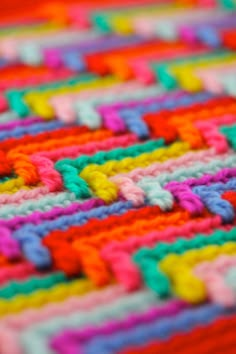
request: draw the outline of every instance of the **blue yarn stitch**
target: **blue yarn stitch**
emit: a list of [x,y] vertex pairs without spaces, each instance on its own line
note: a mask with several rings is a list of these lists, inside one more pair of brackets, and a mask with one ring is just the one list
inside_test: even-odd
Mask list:
[[62,216],[54,220],[50,221],[45,221],[38,225],[31,224],[23,226],[13,233],[13,237],[18,240],[19,243],[26,258],[38,267],[41,268],[49,267],[51,264],[51,256],[47,248],[43,246],[40,239],[46,236],[50,232],[54,230],[65,230],[72,226],[77,226],[85,224],[88,220],[93,218],[100,219],[104,219],[110,215],[120,215],[124,213],[133,208],[132,203],[130,202],[118,202],[111,205],[98,207],[85,212],[80,211],[72,215],[68,216]]
[[140,101],[140,105],[134,106],[136,107],[129,108],[127,103],[127,108],[123,108],[119,110],[120,117],[124,120],[127,127],[130,131],[134,133],[140,138],[146,138],[150,136],[148,127],[146,123],[142,119],[142,115],[146,113],[157,112],[166,109],[168,110],[180,107],[186,107],[195,103],[204,102],[208,100],[213,97],[212,94],[203,92],[198,94],[193,95],[185,94],[181,97],[173,97],[167,98],[161,102],[153,102],[144,107],[143,103],[148,100]]
[[61,58],[64,65],[68,68],[72,70],[74,70],[78,72],[81,72],[86,70],[86,64],[83,58],[78,52],[79,51],[70,51],[63,53]]
[[33,124],[29,126],[23,126],[17,127],[11,130],[7,130],[0,132],[0,141],[2,141],[13,137],[15,138],[19,138],[27,134],[34,135],[36,135],[40,133],[45,132],[51,131],[62,127],[66,125],[59,121],[51,121],[49,122],[45,122]]
[[198,186],[193,188],[192,191],[200,197],[202,201],[212,214],[220,215],[225,223],[230,223],[234,220],[235,214],[234,209],[230,202],[221,198],[221,195],[225,192],[231,190],[236,191],[236,178],[232,178],[226,183],[215,183],[209,186]]
[[120,112],[121,119],[122,118],[125,122],[127,127],[131,132],[135,134],[141,139],[149,137],[150,133],[149,132],[148,126],[146,124],[141,118],[140,116],[136,116],[138,115],[131,109],[125,109]]
[[[137,325],[136,327],[129,330],[122,329],[114,334],[108,335],[98,336],[82,346],[85,354],[95,354],[99,353],[108,354],[114,354],[128,346],[137,346],[144,345],[153,340],[159,339],[160,340],[165,340],[177,333],[185,333],[199,325],[201,326],[212,322],[219,317],[223,315],[232,314],[232,308],[230,311],[223,307],[216,305],[206,305],[196,308],[192,308],[184,311],[174,317],[160,319],[144,325]],[[236,311],[234,307],[233,312]]]

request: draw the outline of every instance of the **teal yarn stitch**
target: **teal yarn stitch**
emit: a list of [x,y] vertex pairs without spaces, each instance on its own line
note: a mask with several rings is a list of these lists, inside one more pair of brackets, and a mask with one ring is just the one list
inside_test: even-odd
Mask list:
[[2,113],[0,113],[0,123],[4,123],[8,122],[7,123],[11,121],[15,120],[19,118],[17,114],[16,113],[16,112],[10,110]]
[[224,51],[211,53],[191,56],[191,57],[187,56],[181,58],[160,63],[152,63],[152,67],[156,76],[157,80],[159,80],[163,85],[166,89],[170,90],[174,89],[178,87],[178,82],[174,75],[171,73],[170,69],[172,65],[181,64],[187,63],[185,64],[191,63],[199,63],[203,60],[207,59],[208,61],[213,60],[218,57],[223,58],[221,59],[231,56],[233,52],[228,51]]
[[120,102],[125,102],[129,100],[136,99],[142,99],[153,96],[160,95],[164,92],[161,86],[154,85],[152,86],[148,86],[145,90],[141,87],[133,91],[127,92],[123,92],[119,93],[119,97],[114,94],[109,94],[109,93],[102,97],[96,98],[91,98],[84,102],[75,102],[74,107],[76,113],[77,119],[82,125],[85,125],[92,129],[96,129],[102,126],[102,117],[100,113],[96,108],[103,104],[110,104]]
[[139,292],[127,294],[107,304],[104,303],[97,307],[91,311],[84,311],[77,313],[72,313],[68,316],[62,316],[51,319],[49,321],[36,324],[21,334],[21,341],[26,352],[26,354],[31,354],[33,349],[34,354],[53,354],[53,351],[48,344],[48,340],[59,331],[62,331],[66,328],[75,328],[102,323],[109,319],[123,318],[129,314],[131,315],[145,310],[152,306],[157,305],[162,303],[155,294],[148,290],[142,290]]
[[13,281],[9,282],[6,286],[0,288],[0,298],[6,299],[10,299],[20,294],[24,294],[27,295],[32,293],[41,289],[47,289],[51,288],[57,284],[64,283],[67,281],[66,277],[63,273],[59,272],[55,273],[40,277],[31,277],[25,281],[19,282]]
[[235,227],[228,231],[224,231],[218,230],[214,232],[210,235],[199,235],[189,240],[190,239],[179,238],[175,243],[169,244],[161,242],[153,249],[147,249],[145,248],[140,250],[134,254],[133,259],[138,266],[141,272],[145,282],[145,284],[162,298],[168,297],[172,295],[171,290],[171,285],[166,275],[159,269],[158,264],[161,260],[171,253],[178,254],[182,254],[189,250],[194,249],[198,249],[204,247],[208,245],[222,245],[227,242],[236,242],[236,229]]
[[27,215],[36,211],[47,211],[57,206],[66,206],[77,200],[76,197],[73,193],[67,192],[61,192],[57,194],[49,193],[42,197],[31,200],[27,200],[22,203],[18,205],[13,204],[9,204],[3,205],[0,209],[0,218],[9,219],[15,216],[22,216]]
[[173,205],[174,201],[171,193],[164,189],[166,184],[172,181],[179,182],[192,178],[199,178],[205,174],[214,174],[222,169],[222,168],[235,166],[236,162],[236,158],[234,155],[230,155],[224,159],[213,159],[205,163],[201,162],[194,162],[194,164],[189,167],[184,167],[176,168],[173,172],[169,173],[162,173],[156,177],[145,177],[139,180],[137,184],[144,192],[148,203],[152,205],[159,205],[162,210],[169,210]]
[[234,266],[232,267],[225,273],[224,278],[225,283],[232,289],[235,294],[236,297],[236,267]]
[[135,157],[143,153],[151,152],[161,147],[165,144],[163,139],[153,141],[149,141],[142,144],[136,144],[127,148],[119,148],[111,150],[107,152],[99,152],[91,156],[84,155],[74,160],[70,159],[66,159],[58,161],[55,165],[55,167],[62,176],[64,184],[67,189],[75,194],[77,198],[87,198],[91,197],[91,193],[88,186],[87,182],[82,179],[79,175],[81,172],[87,165],[92,164],[102,165],[103,164],[110,160],[115,160],[119,161],[127,157]]
[[220,80],[221,83],[224,88],[225,92],[232,96],[236,97],[236,77],[235,79],[236,72],[234,71],[233,73],[223,76],[222,77]]
[[0,178],[0,184],[5,182],[11,179],[11,177],[4,177]]
[[225,135],[227,139],[233,148],[234,149],[236,149],[236,125],[233,125],[229,126],[225,126],[220,128],[220,132]]
[[233,0],[218,0],[220,4],[224,7],[225,7],[226,10],[232,10],[236,9],[236,2]]
[[32,86],[34,87],[28,87],[24,89],[18,89],[8,90],[5,94],[7,100],[10,108],[17,113],[20,117],[24,117],[30,114],[30,108],[24,101],[24,95],[28,93],[38,92],[38,91],[42,92],[46,92],[48,90],[55,89],[66,86],[72,86],[77,84],[80,82],[85,82],[94,80],[97,76],[93,74],[84,74],[70,79],[57,81],[57,82],[50,83],[42,85]]

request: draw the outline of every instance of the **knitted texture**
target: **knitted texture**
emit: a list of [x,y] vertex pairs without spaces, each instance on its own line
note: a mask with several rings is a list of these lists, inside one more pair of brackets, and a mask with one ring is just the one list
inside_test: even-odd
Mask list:
[[0,16],[0,291],[0,354],[216,354],[235,354],[236,294],[236,25],[236,3],[232,0],[141,0],[111,1],[107,0],[85,1],[45,2],[29,10],[22,0],[21,8]]

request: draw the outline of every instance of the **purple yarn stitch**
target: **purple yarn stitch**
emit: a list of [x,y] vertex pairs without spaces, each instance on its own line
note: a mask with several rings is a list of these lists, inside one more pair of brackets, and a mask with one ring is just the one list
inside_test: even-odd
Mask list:
[[191,188],[202,185],[208,185],[213,183],[222,182],[227,182],[231,178],[236,176],[236,168],[225,168],[213,175],[207,174],[199,178],[191,178],[186,180],[182,182],[178,182],[174,181],[168,183],[163,187],[171,192],[176,199],[177,199],[181,206],[187,210],[192,214],[199,214],[204,210],[204,205],[201,200],[199,196],[192,192]]
[[161,306],[154,306],[145,311],[141,313],[136,314],[132,314],[127,317],[123,319],[109,321],[99,326],[91,326],[84,329],[74,330],[65,330],[61,333],[52,338],[50,342],[51,348],[57,351],[61,354],[70,354],[74,353],[83,354],[82,345],[91,340],[96,336],[113,334],[114,333],[121,330],[127,330],[138,325],[145,324],[149,322],[153,322],[166,317],[174,316],[183,310],[190,306],[179,300],[171,300]]
[[216,28],[216,29],[221,27],[221,26],[226,24],[229,23],[235,22],[235,14],[227,14],[227,16],[226,17],[223,13],[223,17],[210,20],[211,21],[205,21],[205,20],[200,23],[196,23],[187,25],[183,25],[179,27],[178,31],[180,36],[182,39],[191,43],[197,41],[197,33],[198,29],[202,26],[210,26]]
[[0,227],[10,229],[12,232],[17,230],[21,227],[28,223],[39,224],[43,221],[52,220],[65,215],[71,215],[79,211],[88,211],[94,208],[104,205],[104,201],[100,199],[90,199],[82,203],[74,202],[68,206],[64,207],[55,207],[47,212],[36,211],[29,215],[23,216],[16,216],[10,219],[4,220],[6,219],[0,219]]
[[45,120],[39,117],[26,117],[28,118],[24,120],[20,119],[19,119],[12,121],[4,123],[3,122],[0,126],[0,131],[9,130],[14,129],[18,127],[22,127],[31,125],[37,123],[45,122]]
[[108,35],[110,36],[105,36],[85,41],[77,44],[66,46],[50,48],[46,48],[43,52],[43,56],[45,64],[51,67],[56,67],[60,65],[62,60],[62,55],[65,51],[68,52],[78,51],[78,55],[82,56],[85,54],[92,53],[92,52],[104,50],[105,48],[109,49],[110,47],[114,48],[114,47],[122,45],[122,44],[127,45],[137,44],[144,41],[141,37],[135,36],[127,37],[123,37],[116,35]]
[[5,228],[0,226],[0,235],[1,233],[0,242],[0,253],[10,260],[14,260],[20,257],[21,255],[20,245],[18,243],[12,236],[11,238],[11,233],[9,229]]

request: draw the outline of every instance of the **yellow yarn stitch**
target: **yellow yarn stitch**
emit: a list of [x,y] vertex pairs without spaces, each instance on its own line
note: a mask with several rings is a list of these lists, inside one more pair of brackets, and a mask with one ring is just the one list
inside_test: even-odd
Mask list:
[[46,34],[48,33],[50,34],[55,32],[56,33],[60,30],[64,29],[66,27],[64,26],[53,23],[49,22],[51,23],[46,23],[38,24],[38,25],[31,28],[30,27],[26,28],[27,27],[19,28],[20,27],[10,29],[6,32],[4,31],[0,31],[0,36],[1,40],[5,40],[9,38],[24,38],[26,35],[30,37],[35,36],[42,34]]
[[82,82],[80,81],[79,80],[77,84],[71,85],[66,83],[64,84],[66,85],[53,88],[48,88],[45,90],[38,90],[36,89],[26,93],[24,97],[25,102],[30,105],[33,105],[37,97],[43,97],[49,99],[53,96],[57,96],[65,94],[77,93],[81,91],[80,90],[81,86],[86,89],[91,89],[98,88],[108,85],[114,84],[120,82],[120,80],[116,78],[112,77],[108,77],[106,78],[101,78],[95,79],[95,78],[91,81],[86,81]]
[[[146,8],[141,9],[137,9],[133,11],[128,11],[127,13],[115,14],[110,16],[109,21],[109,25],[112,29],[114,31],[117,33],[125,35],[132,34],[134,31],[133,25],[133,21],[140,16],[152,16],[154,15],[156,20],[158,21],[158,19],[167,15],[176,14],[181,10],[183,10],[183,7],[178,5],[172,6],[165,5],[160,6],[160,4],[157,8],[145,9]],[[185,9],[190,8],[189,4]]]
[[11,179],[0,184],[0,193],[14,193],[20,189],[24,187],[26,187],[23,179],[24,178],[18,177],[17,178]]
[[40,186],[41,185],[33,186],[29,186],[25,185],[25,183],[22,177],[16,177],[18,178],[11,179],[0,184],[0,194],[4,193],[9,194],[13,194],[19,191],[20,190],[30,190]]
[[215,65],[224,64],[228,64],[236,62],[236,54],[229,54],[227,58],[218,57],[209,59],[201,58],[195,62],[191,62],[177,64],[171,67],[170,71],[178,81],[180,86],[186,90],[194,92],[203,89],[202,81],[195,72],[196,69],[203,68],[214,68]]
[[62,87],[55,88],[44,91],[37,91],[37,90],[26,93],[24,97],[24,100],[28,105],[34,113],[45,118],[46,119],[50,119],[54,117],[54,111],[49,101],[51,97],[65,94],[78,93],[84,90],[91,89],[101,89],[106,87],[111,86],[120,82],[119,78],[110,77],[106,78],[102,78],[86,82],[79,82],[75,85],[68,85],[66,84]]
[[134,158],[128,157],[120,161],[114,160],[109,161],[103,165],[91,164],[87,166],[81,171],[80,176],[82,178],[88,183],[91,189],[98,197],[102,199],[107,203],[113,202],[118,196],[118,192],[116,184],[110,181],[108,178],[119,173],[127,173],[132,170],[138,167],[145,167],[155,162],[163,162],[171,158],[175,158],[180,156],[186,153],[190,149],[188,143],[182,142],[177,142],[168,147],[160,148],[152,152],[148,153],[144,153]]
[[23,311],[29,308],[40,308],[49,303],[60,302],[64,300],[68,297],[81,295],[91,291],[96,290],[95,286],[88,280],[77,280],[72,282],[63,284],[59,284],[54,287],[49,289],[39,290],[29,295],[18,295],[11,299],[5,300],[0,300],[0,316],[2,317],[11,314]]
[[207,293],[205,287],[204,282],[201,280],[194,274],[193,269],[197,264],[206,261],[214,260],[214,259],[223,254],[232,255],[236,255],[236,243],[232,242],[228,242],[223,245],[214,245],[206,246],[205,248],[190,250],[181,255],[175,254],[170,254],[161,261],[158,265],[161,271],[167,275],[170,279],[174,293],[182,299],[191,303],[198,303],[203,301],[207,298]]

